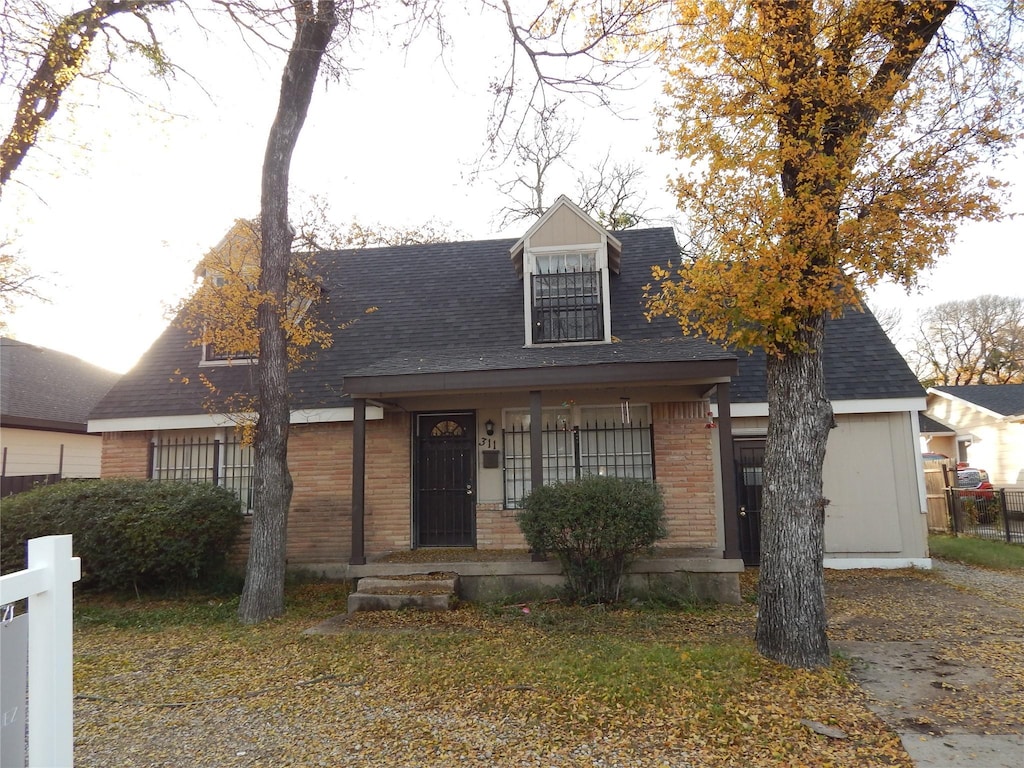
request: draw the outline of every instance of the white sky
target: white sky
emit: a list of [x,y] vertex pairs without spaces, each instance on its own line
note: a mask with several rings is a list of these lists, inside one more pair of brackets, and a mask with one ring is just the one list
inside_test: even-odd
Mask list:
[[[0,237],[16,236],[19,256],[40,278],[35,286],[51,303],[21,300],[6,332],[22,341],[64,351],[114,371],[127,371],[167,325],[166,310],[192,288],[192,267],[238,218],[258,213],[260,171],[266,136],[277,102],[281,63],[260,61],[240,46],[233,32],[200,41],[186,29],[176,36],[171,56],[200,77],[208,94],[182,76],[167,90],[159,81],[138,79],[138,86],[176,117],[143,106],[112,89],[80,83],[70,98],[80,106],[59,116],[43,144],[31,153],[0,200]],[[362,67],[345,82],[318,87],[292,166],[294,200],[313,193],[326,199],[336,220],[412,226],[436,218],[469,237],[518,236],[529,224],[498,232],[495,218],[503,203],[492,176],[471,180],[473,165],[483,149],[489,105],[488,82],[499,74],[507,52],[500,18],[467,16],[458,20],[443,67],[436,42],[420,40],[407,58],[378,37],[352,56]],[[1013,221],[965,226],[950,258],[921,280],[925,290],[911,297],[889,286],[873,295],[873,307],[899,307],[908,326],[917,310],[938,302],[990,293],[1024,296],[1024,218]],[[672,200],[664,189],[672,162],[649,152],[654,142],[653,100],[657,92],[654,83],[630,97],[629,121],[577,104],[582,136],[575,152],[580,166],[599,160],[610,146],[615,161],[641,161],[648,169],[648,205],[661,215],[672,217]],[[549,187],[549,203],[561,192],[574,197],[570,173]],[[1015,190],[1015,208],[1024,212],[1024,188]],[[1016,174],[1024,177],[1024,163],[1016,162]],[[497,178],[509,178],[508,167]]]

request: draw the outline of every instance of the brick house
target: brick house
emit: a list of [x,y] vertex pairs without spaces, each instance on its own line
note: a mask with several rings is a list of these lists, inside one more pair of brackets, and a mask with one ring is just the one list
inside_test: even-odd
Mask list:
[[[326,296],[317,309],[333,329],[334,345],[290,377],[293,413],[288,457],[295,489],[288,524],[288,564],[338,576],[356,577],[410,568],[390,561],[395,553],[465,551],[464,562],[446,564],[464,576],[501,579],[505,589],[558,579],[557,565],[530,561],[515,521],[516,503],[532,486],[593,472],[653,479],[665,492],[669,535],[655,557],[636,564],[636,578],[681,579],[699,593],[734,600],[744,562],[756,562],[760,467],[767,413],[763,357],[732,352],[680,333],[674,321],[644,318],[643,287],[650,279],[650,266],[678,259],[679,249],[670,228],[607,232],[563,196],[521,238],[339,251],[318,257]],[[925,564],[927,556],[916,414],[924,400],[920,386],[870,313],[852,313],[828,326],[826,368],[838,422],[825,467],[833,517],[826,524],[830,561],[841,566]],[[229,416],[206,411],[200,373],[225,391],[246,391],[255,362],[212,360],[173,324],[92,413],[90,430],[103,433],[103,475],[212,480],[235,488],[247,507],[249,450],[236,442]]]

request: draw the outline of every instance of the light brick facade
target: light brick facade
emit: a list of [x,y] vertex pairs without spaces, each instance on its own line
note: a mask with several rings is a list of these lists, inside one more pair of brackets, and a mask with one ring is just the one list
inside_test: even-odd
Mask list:
[[[288,522],[287,556],[290,567],[347,564],[351,550],[352,424],[344,422],[292,426],[290,433],[289,466],[295,487]],[[712,435],[705,412],[706,403],[653,403],[657,480],[665,494],[669,536],[659,545],[676,548],[714,548],[717,540],[716,496]],[[387,412],[383,419],[366,422],[365,550],[369,558],[411,548],[412,522],[412,456],[411,415],[404,412]],[[151,433],[107,433],[103,434],[103,477],[146,477]],[[515,510],[504,509],[502,503],[479,503],[476,509],[476,547],[491,550],[524,550],[527,546],[515,520]],[[247,521],[233,560],[243,562],[249,539],[249,525]]]
[[148,478],[149,449],[152,432],[105,432],[102,437],[101,478]]
[[655,426],[655,451],[657,480],[665,496],[668,536],[658,544],[665,547],[702,548],[717,546],[717,522],[712,433],[705,410],[706,404],[695,402],[672,403],[655,403],[652,407],[652,419]]

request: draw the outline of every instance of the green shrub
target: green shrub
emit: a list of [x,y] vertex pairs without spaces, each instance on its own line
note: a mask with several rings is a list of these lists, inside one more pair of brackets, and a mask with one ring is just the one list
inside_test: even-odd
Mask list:
[[242,517],[237,498],[228,490],[210,485],[153,482],[141,480],[93,480],[64,482],[38,488],[3,500],[3,510],[0,519],[0,567],[5,572],[25,567],[26,540],[51,534],[72,534],[74,554],[82,559],[82,587],[101,590],[156,589],[204,585],[222,576],[226,556],[241,527]]
[[655,542],[667,535],[663,524],[664,503],[659,489],[654,484],[638,480],[592,476],[577,481],[543,486],[535,489],[523,501],[516,519],[530,547],[538,553],[553,553],[560,561],[566,581],[567,598],[574,603],[613,602],[618,600],[625,571],[639,553],[651,550]]

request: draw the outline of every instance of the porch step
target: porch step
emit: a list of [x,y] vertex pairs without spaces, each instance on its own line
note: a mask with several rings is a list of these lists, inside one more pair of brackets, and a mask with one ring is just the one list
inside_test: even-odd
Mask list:
[[348,612],[385,610],[414,609],[433,611],[449,610],[452,605],[458,591],[458,575],[454,573],[426,573],[382,578],[378,577],[366,577],[359,579],[356,591],[348,596]]

